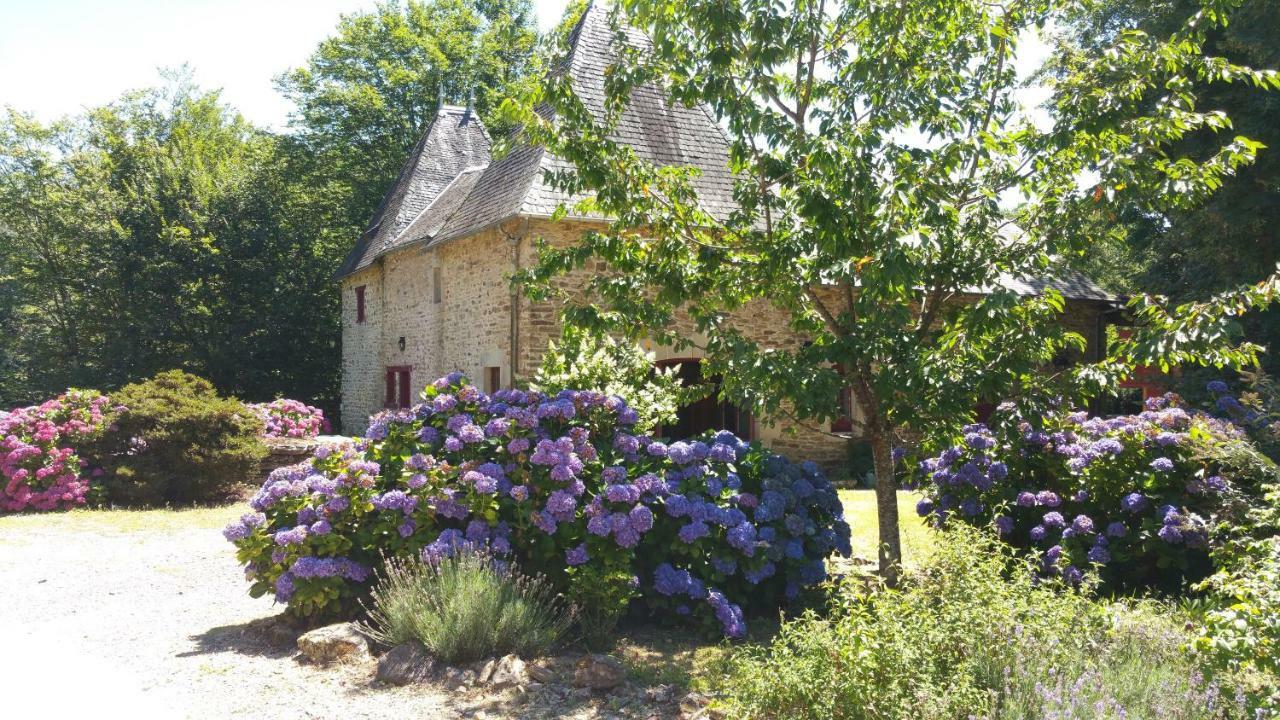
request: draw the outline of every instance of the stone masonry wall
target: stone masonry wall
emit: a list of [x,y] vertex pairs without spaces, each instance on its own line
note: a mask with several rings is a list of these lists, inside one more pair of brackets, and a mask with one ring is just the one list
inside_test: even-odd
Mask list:
[[[414,397],[427,383],[456,369],[466,373],[475,383],[482,384],[484,367],[500,367],[503,383],[509,383],[510,293],[507,279],[511,262],[509,244],[496,232],[486,232],[427,250],[416,246],[385,256],[371,267],[343,280],[343,359],[341,416],[344,433],[355,434],[364,431],[368,417],[384,408],[386,368],[409,366]],[[366,286],[366,321],[356,324],[355,287]],[[433,283],[437,265],[441,285],[438,303]]]

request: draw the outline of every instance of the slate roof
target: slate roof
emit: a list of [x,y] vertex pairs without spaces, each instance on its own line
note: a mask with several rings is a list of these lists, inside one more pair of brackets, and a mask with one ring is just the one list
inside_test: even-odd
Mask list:
[[[490,157],[490,141],[479,119],[464,107],[444,106],[414,151],[369,226],[336,275],[342,277],[370,265],[378,257],[401,248],[420,244],[428,246],[471,235],[514,217],[550,217],[560,204],[571,205],[582,198],[568,196],[546,184],[544,173],[573,167],[540,147],[519,144],[498,160]],[[635,90],[614,131],[613,140],[633,147],[640,158],[662,165],[695,166],[702,174],[693,180],[701,204],[712,216],[725,217],[735,209],[727,135],[706,108],[670,104],[661,89],[648,84]],[[618,36],[610,21],[608,10],[593,2],[587,7],[569,39],[570,54],[554,72],[567,72],[578,98],[598,116],[604,115],[606,69],[616,60]],[[1035,294],[1038,288],[1053,287],[1070,299],[1111,299],[1099,286],[1078,273],[1064,272],[1059,279],[1033,280],[1002,279],[1001,284],[1023,294]],[[651,46],[647,37],[629,26],[622,31],[625,44],[642,50]]]
[[443,105],[417,145],[410,154],[399,175],[354,247],[344,260],[336,274],[340,278],[367,267],[379,257],[408,243],[405,232],[446,188],[451,188],[464,170],[489,165],[490,139],[478,117],[466,107]]
[[1115,301],[1116,297],[1106,291],[1085,275],[1074,270],[1064,269],[1051,278],[1018,278],[1008,275],[1002,275],[999,281],[1000,285],[1021,295],[1038,295],[1048,288],[1052,288],[1068,299],[1078,300]]
[[[571,205],[582,198],[565,195],[546,184],[544,173],[572,167],[540,147],[521,144],[496,161],[489,156],[490,143],[479,120],[461,108],[445,106],[415,149],[372,221],[337,273],[340,278],[370,265],[377,257],[413,244],[435,244],[470,235],[508,219],[521,216],[550,217],[560,204]],[[618,122],[613,140],[632,146],[641,158],[663,165],[694,166],[703,174],[693,182],[704,208],[715,216],[727,216],[733,209],[733,184],[728,165],[728,143],[722,130],[704,108],[669,104],[659,87],[639,87]],[[606,9],[592,3],[570,35],[570,54],[558,71],[568,73],[576,93],[589,109],[604,115],[604,74],[617,55],[617,38]],[[648,39],[641,33],[627,27],[624,42],[642,49],[648,47]]]

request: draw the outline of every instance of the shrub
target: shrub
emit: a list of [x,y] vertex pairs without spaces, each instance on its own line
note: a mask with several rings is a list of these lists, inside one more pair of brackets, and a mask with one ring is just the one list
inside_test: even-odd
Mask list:
[[1244,718],[1243,701],[1209,681],[1179,648],[1186,638],[1161,606],[1108,606],[1091,601],[1084,593],[1062,586],[1060,580],[1041,581],[1032,563],[982,531],[961,526],[941,535],[936,550],[919,570],[905,576],[903,590],[866,590],[852,583],[843,587],[835,615],[827,619],[812,613],[785,624],[769,646],[742,648],[735,653],[723,682],[727,716],[744,718],[1121,718],[1125,717]]
[[429,563],[416,559],[391,559],[383,566],[382,577],[371,591],[369,636],[391,646],[417,640],[434,656],[448,663],[461,663],[515,652],[526,657],[542,654],[559,641],[572,623],[573,615],[544,578],[524,576],[509,563],[495,559],[485,553],[467,551]]
[[167,371],[143,382],[128,385],[113,395],[114,402],[129,407],[102,439],[107,472],[105,483],[110,501],[125,505],[148,506],[218,501],[233,496],[240,485],[253,479],[267,450],[260,440],[263,422],[239,400],[220,397],[208,381],[180,371]]
[[968,425],[962,441],[920,464],[925,495],[917,510],[940,524],[953,519],[973,524],[994,526],[1005,540],[1019,548],[1040,553],[1043,571],[1078,584],[1085,570],[1096,567],[1109,588],[1158,587],[1176,591],[1211,571],[1208,555],[1211,532],[1223,517],[1224,499],[1238,494],[1235,478],[1224,478],[1216,449],[1244,439],[1240,430],[1230,423],[1181,408],[1168,396],[1153,401],[1140,415],[1105,418],[1090,417],[1085,413],[1051,413],[1029,421],[1007,404],[997,411],[992,426]]
[[263,437],[274,438],[311,438],[330,431],[330,425],[320,409],[295,400],[280,398],[267,403],[251,404],[247,406],[262,420],[264,427]]
[[1266,485],[1263,501],[1251,510],[1247,523],[1238,525],[1231,536],[1214,548],[1212,555],[1217,571],[1197,587],[1208,594],[1209,604],[1203,615],[1200,634],[1195,643],[1196,648],[1227,667],[1257,678],[1258,687],[1269,693],[1268,706],[1280,715],[1280,484]]
[[251,502],[254,512],[226,529],[250,575],[254,596],[272,592],[296,615],[309,616],[349,612],[382,556],[440,558],[469,546],[484,548],[548,579],[587,614],[608,623],[637,596],[668,617],[695,615],[734,638],[745,633],[743,610],[775,608],[825,577],[825,558],[834,551],[849,554],[849,532],[837,494],[812,462],[800,467],[723,432],[702,441],[665,444],[633,432],[638,415],[620,399],[595,392],[562,391],[553,397],[507,389],[488,397],[455,373],[428,386],[420,406],[373,417],[365,439],[340,449],[320,448],[314,461],[275,471]]
[[653,431],[658,425],[675,423],[678,408],[706,395],[708,391],[705,387],[684,387],[678,375],[678,367],[654,368],[654,354],[645,352],[633,343],[619,341],[607,336],[599,338],[571,325],[565,325],[560,343],[551,342],[529,385],[530,390],[553,395],[563,390],[587,390],[621,398],[636,414],[635,432],[645,433]]
[[92,476],[101,470],[91,465],[80,449],[90,445],[103,433],[121,408],[113,407],[107,397],[95,391],[73,389],[38,406],[16,409],[0,417],[0,475],[4,483],[0,497],[0,511],[53,510],[85,505],[89,500]]

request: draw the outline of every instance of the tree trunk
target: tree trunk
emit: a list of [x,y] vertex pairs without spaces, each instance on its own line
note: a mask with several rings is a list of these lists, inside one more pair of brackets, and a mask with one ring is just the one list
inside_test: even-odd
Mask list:
[[877,518],[879,535],[878,552],[879,571],[888,587],[897,587],[902,560],[898,512],[896,479],[889,435],[883,428],[876,426],[869,429],[876,479]]

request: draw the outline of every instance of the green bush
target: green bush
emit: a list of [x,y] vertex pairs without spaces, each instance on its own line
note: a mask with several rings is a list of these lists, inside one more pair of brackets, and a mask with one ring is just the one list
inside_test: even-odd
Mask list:
[[109,503],[131,506],[203,503],[230,499],[245,483],[254,482],[267,449],[260,439],[264,424],[246,405],[235,399],[220,397],[210,382],[176,369],[161,373],[149,380],[128,385],[112,395],[113,403],[127,407],[104,436],[98,456],[103,458],[106,472],[104,483]]
[[770,646],[741,649],[729,663],[730,671],[724,682],[727,715],[745,718],[1115,718],[1119,717],[1228,718],[1245,717],[1244,703],[1205,679],[1182,647],[1187,638],[1165,608],[1098,604],[1080,590],[1037,578],[1033,565],[990,536],[972,528],[959,527],[945,533],[925,566],[908,577],[903,590],[867,590],[851,584],[842,590],[831,618],[811,613],[785,625]]
[[510,564],[480,553],[465,552],[433,562],[389,558],[370,598],[368,634],[379,641],[391,646],[418,640],[435,657],[450,663],[461,663],[514,652],[527,657],[544,653],[559,641],[573,621],[573,613],[560,602],[550,584],[542,578],[524,576]]

